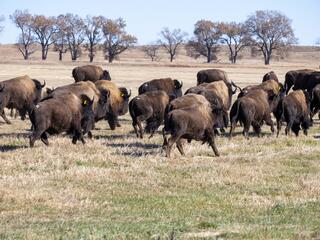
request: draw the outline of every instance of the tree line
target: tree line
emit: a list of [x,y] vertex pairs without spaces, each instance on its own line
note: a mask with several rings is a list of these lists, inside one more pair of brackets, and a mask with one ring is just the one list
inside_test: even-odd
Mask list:
[[[236,63],[240,53],[244,48],[248,47],[262,53],[265,64],[269,64],[272,56],[275,50],[287,49],[291,45],[297,43],[291,23],[291,20],[285,15],[277,11],[264,10],[266,11],[257,11],[249,16],[246,21],[240,23],[234,22],[213,22],[209,20],[200,20],[195,23],[193,34],[189,39],[188,34],[180,29],[175,29],[171,30],[167,27],[163,28],[159,35],[159,39],[141,48],[152,61],[159,60],[158,52],[160,48],[165,49],[171,62],[174,60],[179,53],[179,48],[183,45],[186,49],[188,55],[195,58],[206,57],[208,64],[217,58],[216,56],[222,45],[227,45],[229,52],[229,59],[231,63]],[[69,51],[72,60],[75,61],[81,56],[83,48],[87,51],[90,62],[92,62],[98,50],[103,50],[106,59],[111,62],[115,59],[123,52],[137,43],[137,38],[126,32],[126,22],[121,18],[113,20],[102,16],[89,16],[82,18],[75,14],[68,13],[57,17],[40,15],[32,15],[26,10],[17,10],[9,17],[20,31],[18,43],[16,44],[24,59],[28,59],[31,54],[34,53],[36,44],[41,46],[41,53],[42,60],[46,60],[48,52],[50,46],[53,46],[53,50],[59,52],[59,60],[62,60],[64,54]]]

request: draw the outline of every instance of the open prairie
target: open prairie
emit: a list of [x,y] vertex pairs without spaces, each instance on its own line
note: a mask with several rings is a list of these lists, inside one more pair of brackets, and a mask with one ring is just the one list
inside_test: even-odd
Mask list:
[[[264,127],[262,138],[251,135],[249,140],[243,139],[241,126],[236,127],[236,135],[231,141],[225,136],[217,137],[217,146],[221,153],[221,157],[215,157],[210,147],[194,141],[185,146],[186,156],[181,156],[175,148],[171,159],[165,158],[161,148],[163,136],[159,133],[152,138],[137,139],[132,129],[130,115],[126,115],[120,118],[122,126],[111,132],[106,121],[99,122],[93,133],[95,139],[74,146],[68,136],[51,136],[49,148],[38,140],[34,149],[29,148],[30,120],[12,119],[12,125],[8,125],[0,118],[0,239],[320,239],[320,127],[317,115],[308,136],[286,137],[283,130],[278,138],[271,135],[269,127]],[[162,61],[153,63],[136,50],[131,50],[114,63],[107,66],[115,83],[132,89],[133,95],[137,95],[137,87],[145,81],[162,77],[171,77],[184,81],[183,90],[195,85],[197,71],[207,68],[219,68],[227,71],[229,78],[242,87],[250,84],[259,83],[266,72],[274,70],[282,82],[287,70],[319,67],[320,52],[296,52],[287,60],[274,62],[269,66],[263,65],[263,60],[246,58],[233,65],[226,62],[225,58],[219,63],[208,64],[182,56],[170,64],[163,54]],[[68,54],[63,62],[56,61],[56,53],[50,53],[48,61],[41,62],[37,56],[29,61],[20,60],[21,56],[10,46],[0,46],[0,81],[26,74],[33,78],[46,81],[47,85],[54,87],[73,82],[71,71],[74,66],[88,64],[85,56],[72,64]],[[106,62],[99,56],[95,64],[106,67]]]

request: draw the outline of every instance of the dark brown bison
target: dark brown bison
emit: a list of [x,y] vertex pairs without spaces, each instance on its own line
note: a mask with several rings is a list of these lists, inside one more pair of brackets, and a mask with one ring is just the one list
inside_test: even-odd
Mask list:
[[143,134],[142,121],[146,121],[145,131],[151,133],[150,138],[154,135],[155,132],[163,122],[166,107],[169,102],[169,97],[166,92],[159,90],[161,91],[155,91],[147,92],[143,94],[139,95],[132,99],[129,103],[129,111],[133,122],[132,123],[137,137],[143,138]]
[[77,67],[72,70],[72,75],[75,80],[75,82],[84,81],[90,81],[95,82],[98,80],[109,80],[110,82],[111,78],[109,73],[107,70],[103,70],[101,67],[93,65],[84,65],[86,66]]
[[[189,94],[172,101],[173,104],[171,106],[172,110],[167,113],[165,120],[165,125],[163,129],[163,133],[164,143],[163,148],[165,149],[167,157],[170,157],[172,146],[176,143],[178,149],[182,156],[184,153],[182,141],[185,138],[189,141],[193,140],[202,141],[203,143],[207,142],[212,148],[216,156],[220,156],[218,150],[215,144],[214,137],[213,126],[215,125],[216,115],[217,113],[219,115],[222,108],[221,104],[217,103],[216,107],[212,110],[212,105],[207,101],[205,97],[195,94]],[[187,106],[182,108],[174,109],[179,102]],[[167,140],[165,134],[170,133],[171,137]],[[190,100],[189,105],[187,102]],[[180,99],[185,99],[184,101]]]
[[89,99],[93,99],[94,100],[93,107],[95,115],[95,120],[96,122],[100,120],[104,119],[109,110],[109,102],[110,94],[109,90],[105,89],[101,89],[101,91],[98,89],[94,83],[87,81],[85,82],[79,82],[59,87],[51,91],[51,89],[47,95],[48,96],[52,96],[56,97],[62,94],[68,93],[70,92],[74,94],[78,97],[79,97],[83,95],[87,96]]
[[4,111],[4,108],[16,109],[19,113],[23,121],[27,112],[28,114],[33,107],[33,106],[37,104],[41,99],[41,95],[42,89],[45,85],[45,81],[43,85],[36,79],[31,79],[28,75],[23,76],[4,81],[0,82],[0,114],[6,122],[6,123],[10,124],[11,123],[7,118]]
[[73,93],[69,92],[55,97],[48,97],[40,101],[32,110],[30,114],[30,119],[33,126],[33,131],[30,137],[30,147],[33,147],[36,140],[41,139],[45,145],[49,145],[48,138],[48,134],[58,134],[64,132],[72,133],[73,137],[72,143],[76,143],[80,139],[84,144],[83,134],[94,128],[94,122],[93,101],[84,95],[79,98]]
[[175,98],[178,97],[182,96],[182,87],[183,85],[182,80],[180,83],[177,79],[173,80],[170,78],[164,78],[160,79],[154,79],[150,81],[143,83],[138,89],[138,91],[139,95],[144,93],[152,91],[161,90],[165,91],[168,95],[168,96],[173,95]]
[[226,82],[227,83],[231,84],[231,82],[229,82],[228,76],[226,72],[222,70],[218,69],[205,69],[207,70],[202,70],[197,73],[197,84],[199,85],[203,83],[208,83],[221,80]]
[[286,93],[287,95],[292,86],[294,86],[297,78],[302,78],[303,80],[304,75],[309,73],[314,72],[314,70],[308,69],[303,69],[299,70],[296,70],[288,71],[285,76],[285,81],[284,86],[286,90]]
[[276,108],[277,100],[276,102],[278,96],[271,90],[266,91],[261,89],[256,89],[251,91],[243,97],[237,99],[232,106],[230,113],[230,119],[231,123],[230,132],[230,138],[231,138],[235,128],[238,121],[243,124],[244,127],[243,134],[247,139],[250,126],[254,127],[254,131],[260,136],[261,128],[264,122],[271,127],[272,134],[274,130],[273,122],[271,118],[271,113],[274,108]]
[[299,73],[296,78],[294,85],[292,89],[295,90],[306,90],[311,94],[313,88],[318,84],[320,84],[320,72],[319,72],[313,71],[315,72],[309,72]]
[[267,73],[263,76],[263,78],[262,82],[264,82],[270,80],[276,80],[274,81],[279,82],[278,78],[274,71],[271,71]]
[[307,135],[307,131],[311,123],[310,118],[310,99],[309,95],[307,91],[297,90],[292,92],[285,97],[283,99],[279,104],[277,110],[277,137],[281,129],[281,124],[284,120],[287,124],[285,131],[286,135],[290,134],[290,129],[294,132],[297,137],[301,128],[300,127],[304,130],[304,134]]
[[95,83],[95,84],[97,88],[100,92],[106,90],[110,92],[109,103],[109,109],[107,113],[105,118],[108,122],[111,129],[114,130],[117,126],[119,127],[120,125],[118,121],[118,116],[125,115],[128,111],[128,105],[129,99],[131,95],[131,91],[130,90],[130,94],[127,89],[123,87],[118,88],[115,84],[109,81],[100,80]]

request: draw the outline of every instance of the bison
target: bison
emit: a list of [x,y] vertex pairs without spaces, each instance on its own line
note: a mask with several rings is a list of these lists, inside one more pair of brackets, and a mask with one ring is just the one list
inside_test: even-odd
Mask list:
[[292,89],[295,90],[307,90],[311,95],[312,90],[316,85],[320,83],[320,72],[312,71],[314,72],[308,72],[300,73],[298,74],[293,87]]
[[[143,94],[139,95],[132,99],[129,103],[129,111],[133,122],[132,123],[134,129],[137,137],[143,138],[143,131],[141,123],[144,121],[146,121],[145,131],[151,133],[150,138],[154,135],[155,132],[163,122],[166,107],[169,102],[169,96],[164,91],[160,90],[161,91],[155,91],[147,92]],[[139,127],[139,132],[138,130]]]
[[111,78],[109,73],[107,70],[103,70],[101,67],[93,65],[84,65],[86,66],[77,67],[72,70],[72,75],[75,81],[75,82],[84,81],[90,81],[95,82],[99,80],[109,80],[110,82]]
[[221,80],[227,83],[231,84],[229,81],[227,73],[225,71],[218,69],[205,69],[207,70],[202,70],[197,73],[197,85],[199,85],[203,83],[208,83]]
[[84,95],[91,99],[95,100],[94,101],[93,107],[95,115],[95,120],[96,122],[102,119],[104,119],[109,109],[109,105],[108,102],[110,97],[110,93],[109,90],[105,89],[98,90],[98,89],[94,83],[90,82],[78,82],[76,83],[75,83],[59,87],[51,91],[49,91],[48,96],[59,96],[59,95],[71,92],[77,96],[78,98],[82,95]]
[[311,123],[310,118],[310,97],[307,91],[297,90],[292,92],[285,97],[283,99],[278,105],[276,118],[277,120],[277,137],[281,129],[281,124],[283,120],[287,123],[285,130],[286,135],[290,134],[290,129],[294,132],[297,137],[300,130],[300,125],[304,131],[304,134],[307,135],[307,131]]
[[4,108],[17,109],[20,115],[22,120],[24,120],[26,113],[30,113],[31,109],[41,100],[41,95],[42,89],[45,85],[45,81],[43,85],[36,79],[31,79],[29,76],[25,75],[8,80],[0,82],[0,114],[7,124],[12,124],[7,118],[4,111]]
[[240,87],[240,93],[238,94],[238,98],[240,98],[244,96],[249,93],[249,92],[254,90],[261,89],[267,91],[272,91],[276,94],[283,91],[284,89],[283,85],[280,83],[274,80],[270,80],[266,81],[261,83],[262,84],[255,85],[251,85],[241,89]]
[[125,115],[128,111],[128,105],[129,99],[131,95],[131,91],[130,90],[130,94],[127,89],[123,87],[118,88],[115,84],[109,81],[100,80],[95,83],[95,84],[98,90],[101,91],[105,91],[103,90],[109,91],[110,95],[109,102],[109,109],[107,113],[105,118],[108,122],[111,129],[112,130],[113,130],[118,126],[119,128],[120,124],[118,122],[118,116]]
[[[219,156],[219,152],[215,144],[213,127],[216,123],[216,116],[219,115],[222,107],[217,101],[217,105],[213,109],[211,104],[207,101],[205,97],[195,94],[189,94],[172,101],[171,109],[165,117],[165,125],[163,129],[163,133],[164,143],[163,147],[165,150],[167,157],[170,157],[172,146],[176,143],[178,149],[181,155],[184,155],[182,140],[186,139],[189,141],[193,140],[202,141],[203,143],[207,142],[212,148],[216,156]],[[179,102],[186,107],[175,108]],[[167,141],[166,135],[168,133],[172,135]]]
[[48,136],[47,134],[56,134],[64,132],[70,132],[73,136],[72,143],[75,144],[80,139],[84,145],[83,134],[94,128],[94,123],[93,100],[91,100],[86,96],[82,94],[80,98],[70,92],[69,93],[65,93],[55,97],[49,96],[46,98],[41,100],[32,110],[30,114],[30,119],[33,126],[33,131],[30,137],[30,147],[33,147],[36,140],[41,139],[45,145],[49,145]]
[[150,81],[143,83],[138,89],[138,91],[139,95],[144,93],[152,91],[161,90],[165,91],[168,95],[168,96],[172,95],[176,98],[182,96],[182,88],[183,84],[182,80],[180,83],[179,81],[175,79],[173,80],[170,78],[163,78],[159,79],[154,79]]
[[306,74],[313,72],[315,70],[307,69],[299,69],[301,70],[296,70],[288,71],[285,76],[285,81],[284,86],[286,90],[286,93],[287,95],[292,86],[294,86],[297,78],[302,78],[303,80],[303,76]]
[[232,97],[232,92],[227,86],[224,81],[215,81],[217,82],[207,83],[201,84],[195,87],[193,87],[187,90],[185,94],[191,93],[200,94],[206,97],[207,100],[211,103],[215,105],[215,104],[217,100],[221,102],[223,107],[224,123],[224,127],[228,127],[228,115],[227,111],[228,111],[231,105]]
[[262,82],[264,82],[270,80],[276,80],[274,81],[279,82],[278,78],[274,71],[271,71],[267,73],[263,76],[263,78]]
[[232,136],[237,122],[239,121],[244,125],[243,135],[248,139],[248,134],[251,124],[256,132],[260,137],[261,127],[264,122],[271,127],[271,132],[274,133],[274,129],[273,122],[271,118],[271,113],[274,108],[276,108],[277,100],[278,96],[271,90],[266,91],[261,89],[256,89],[251,91],[243,97],[237,99],[232,106],[230,113],[230,119],[231,123],[230,132],[230,139]]

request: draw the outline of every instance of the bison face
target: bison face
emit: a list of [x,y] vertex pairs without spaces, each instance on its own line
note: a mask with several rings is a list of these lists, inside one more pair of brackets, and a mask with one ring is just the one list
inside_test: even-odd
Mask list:
[[128,104],[130,96],[131,96],[131,91],[130,89],[130,94],[127,89],[123,87],[121,87],[119,88],[121,96],[123,101],[121,102],[119,107],[118,112],[119,115],[123,115],[127,113],[128,112],[129,104]]
[[95,115],[93,109],[93,105],[94,99],[92,100],[90,100],[87,96],[83,95],[82,97],[81,95],[82,109],[83,107],[82,112],[81,126],[84,132],[84,134],[88,133],[90,130],[94,129],[95,121]]
[[102,90],[100,93],[100,97],[96,108],[95,111],[95,121],[98,121],[104,118],[109,110],[109,102],[110,92],[107,90]]
[[111,77],[108,71],[106,70],[104,70],[103,73],[102,80],[107,80],[111,81]]

